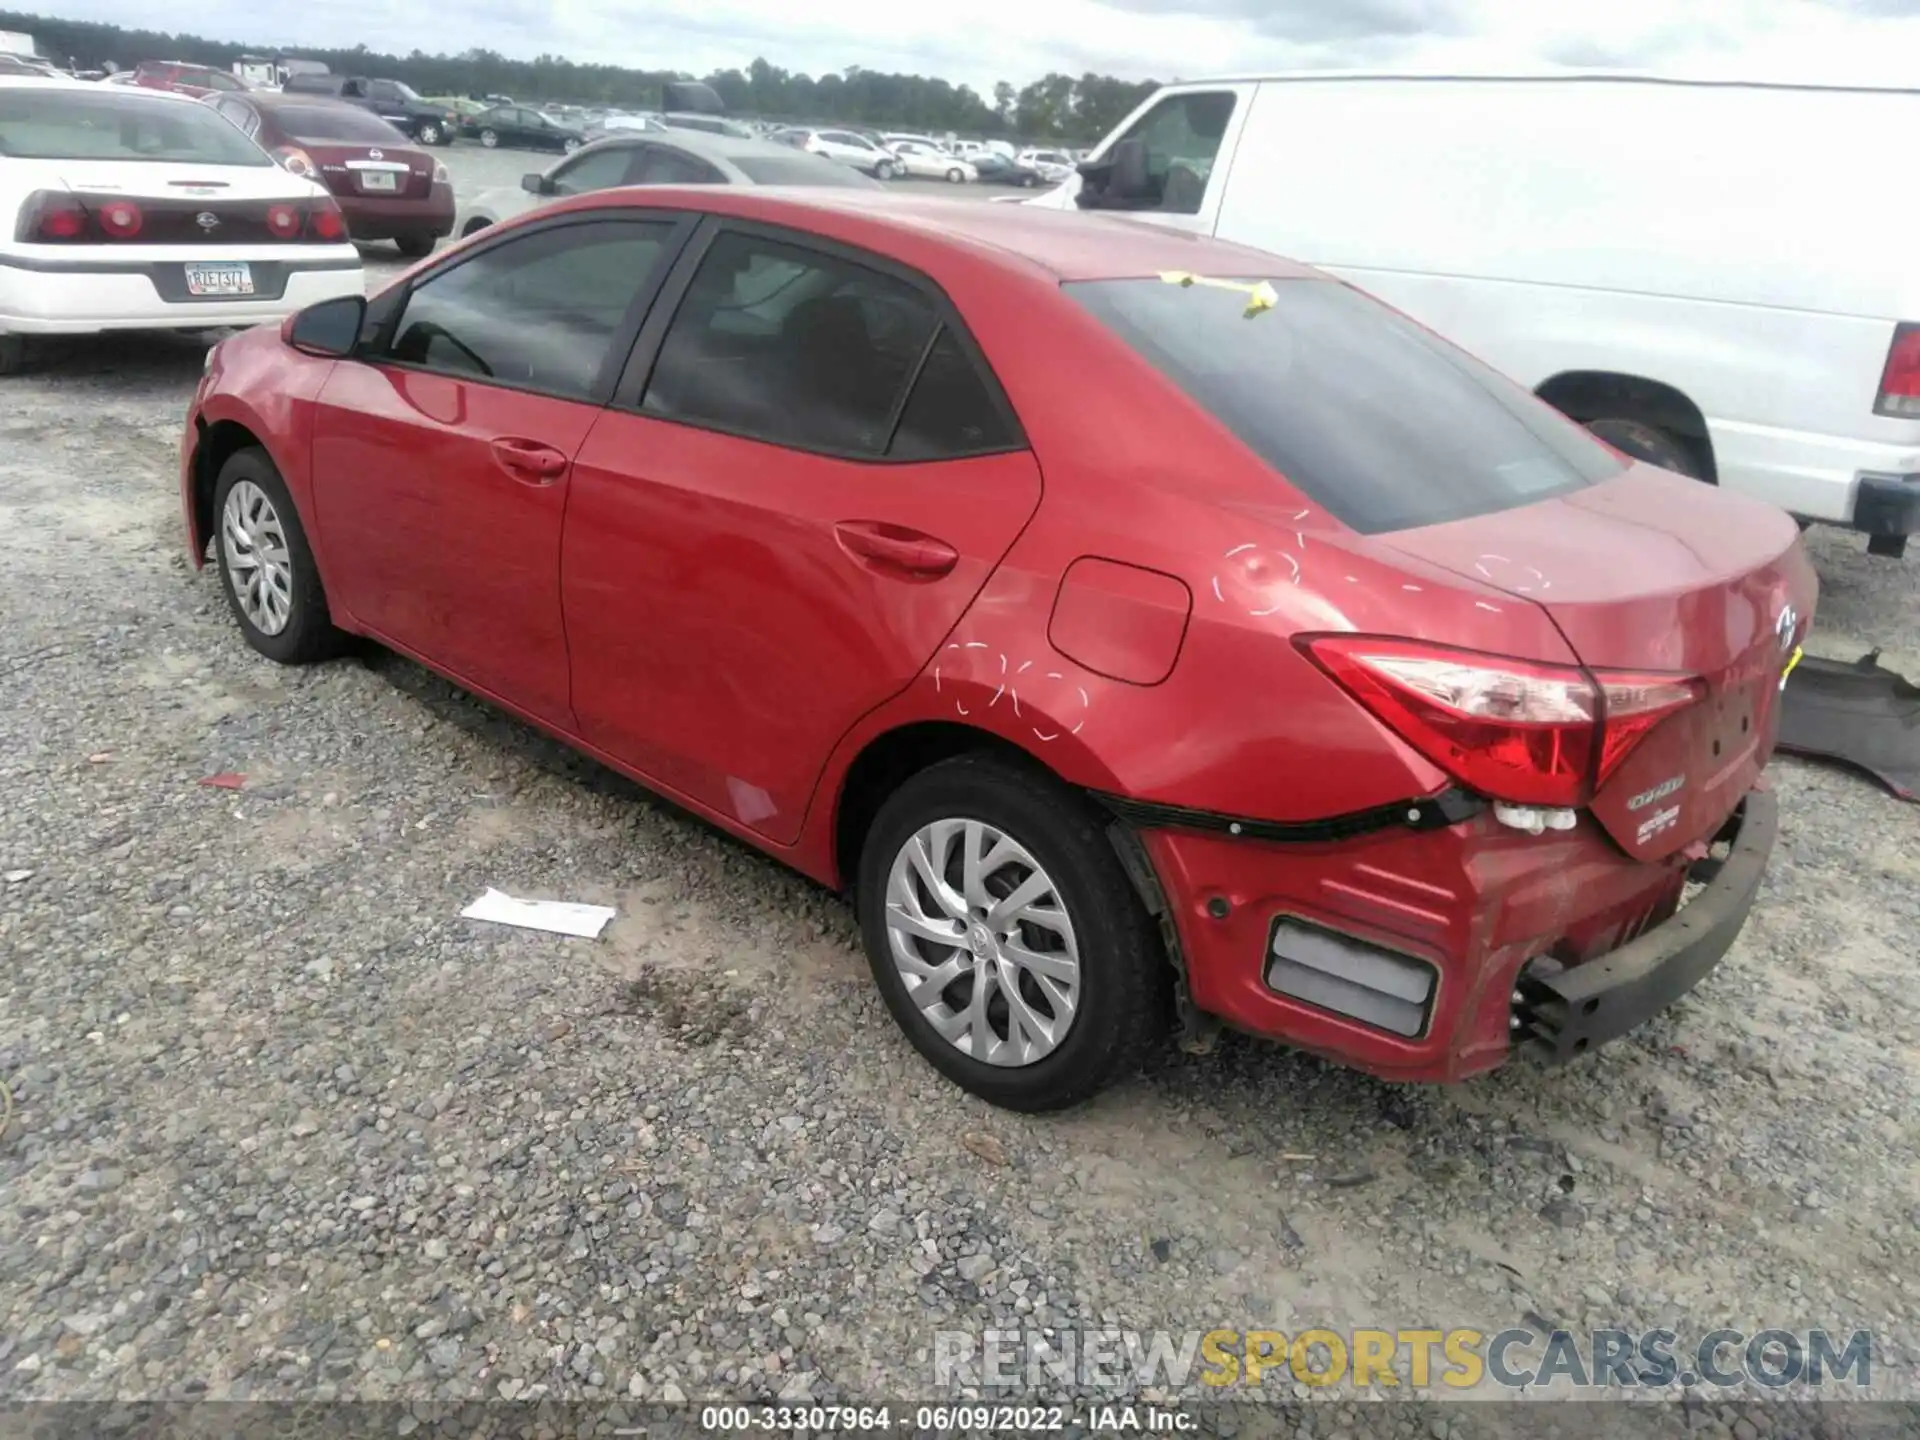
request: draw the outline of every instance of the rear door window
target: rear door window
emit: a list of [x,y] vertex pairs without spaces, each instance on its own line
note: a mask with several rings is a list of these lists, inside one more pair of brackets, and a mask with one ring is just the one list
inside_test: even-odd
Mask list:
[[660,418],[700,425],[796,448],[875,458],[885,453],[900,406],[941,321],[930,298],[899,279],[822,252],[754,235],[722,234],[704,256],[665,336],[642,402],[642,411]]
[[725,178],[716,168],[697,158],[668,148],[652,145],[643,147],[632,176],[632,184],[710,184],[725,183]]
[[1070,282],[1063,289],[1280,474],[1343,522],[1363,534],[1410,529],[1512,508],[1592,485],[1619,473],[1622,462],[1588,433],[1491,369],[1346,285],[1312,278],[1273,281],[1271,308],[1250,309],[1251,276],[1242,290],[1141,279]]

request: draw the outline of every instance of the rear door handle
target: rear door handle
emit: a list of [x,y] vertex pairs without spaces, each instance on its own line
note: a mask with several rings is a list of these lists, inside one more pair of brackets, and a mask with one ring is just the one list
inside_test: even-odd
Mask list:
[[492,441],[490,447],[496,462],[512,477],[525,483],[537,485],[553,484],[566,470],[569,463],[567,456],[559,450],[536,441],[514,437],[501,437]]
[[835,526],[836,538],[844,551],[875,569],[915,579],[935,579],[945,576],[955,568],[960,555],[953,547],[940,539],[909,528],[881,521],[842,521]]

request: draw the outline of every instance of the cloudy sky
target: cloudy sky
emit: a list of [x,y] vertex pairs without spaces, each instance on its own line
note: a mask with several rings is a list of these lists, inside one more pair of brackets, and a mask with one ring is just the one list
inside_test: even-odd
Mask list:
[[846,0],[802,6],[791,0],[328,0],[271,21],[268,8],[238,0],[206,0],[185,9],[172,0],[61,0],[60,14],[165,31],[189,26],[201,35],[285,46],[366,44],[374,50],[435,52],[481,46],[521,58],[546,53],[702,73],[764,56],[775,64],[816,74],[852,65],[941,75],[986,91],[1002,77],[1018,85],[1052,69],[1161,79],[1299,68],[1396,66],[1471,68],[1556,65],[1632,67],[1677,74],[1920,85],[1920,0]]

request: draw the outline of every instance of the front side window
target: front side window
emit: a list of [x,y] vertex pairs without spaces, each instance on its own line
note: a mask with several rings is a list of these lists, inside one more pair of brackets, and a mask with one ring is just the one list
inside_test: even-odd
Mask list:
[[666,222],[601,220],[541,229],[499,245],[427,279],[407,297],[387,357],[397,363],[579,399],[591,399],[615,338],[664,257],[673,228]]
[[798,448],[877,458],[885,454],[899,404],[940,321],[930,299],[898,279],[828,254],[756,236],[725,234],[716,240],[703,259],[663,341],[641,408],[647,413]]
[[1290,279],[1271,282],[1274,304],[1249,314],[1248,295],[1229,289],[1131,279],[1071,282],[1063,290],[1288,481],[1357,532],[1370,534],[1416,528],[1513,508],[1599,483],[1622,470],[1619,459],[1591,435],[1494,371],[1351,287],[1330,280]]
[[36,87],[0,89],[0,156],[23,159],[141,161],[267,167],[275,163],[226,121],[205,106],[100,87],[61,89]]
[[584,154],[558,167],[553,174],[553,193],[557,195],[576,195],[627,184],[633,157],[631,148],[623,146]]
[[1233,92],[1192,92],[1169,97],[1140,118],[1120,139],[1139,139],[1145,143],[1148,193],[1145,204],[1129,206],[1173,214],[1199,214],[1208,182],[1236,102]]

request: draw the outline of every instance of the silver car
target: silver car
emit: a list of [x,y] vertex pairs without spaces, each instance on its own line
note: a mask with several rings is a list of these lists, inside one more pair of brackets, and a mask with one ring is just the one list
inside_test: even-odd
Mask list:
[[541,172],[526,174],[517,189],[499,188],[479,192],[457,210],[455,235],[463,236],[531,210],[555,198],[623,186],[652,184],[695,185],[702,184],[879,188],[877,182],[844,165],[780,143],[694,131],[616,133],[583,147]]

